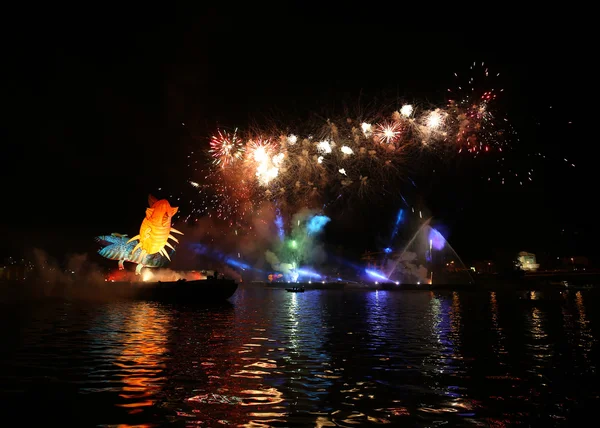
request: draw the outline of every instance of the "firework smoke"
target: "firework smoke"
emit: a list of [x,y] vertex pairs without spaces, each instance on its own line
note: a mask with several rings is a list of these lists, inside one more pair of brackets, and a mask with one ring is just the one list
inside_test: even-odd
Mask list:
[[317,211],[304,208],[294,215],[291,221],[291,229],[289,234],[281,241],[278,240],[273,242],[274,246],[265,252],[265,258],[270,264],[271,268],[277,272],[281,272],[286,280],[296,281],[301,274],[302,268],[308,266],[313,267],[322,264],[326,258],[325,250],[319,240],[319,238],[325,226],[331,220]]

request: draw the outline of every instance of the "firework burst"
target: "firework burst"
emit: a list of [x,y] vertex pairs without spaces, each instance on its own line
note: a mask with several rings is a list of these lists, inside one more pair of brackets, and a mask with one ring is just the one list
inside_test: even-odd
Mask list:
[[375,137],[380,143],[384,143],[388,144],[396,142],[400,138],[401,132],[401,128],[399,122],[388,122],[381,124],[377,125]]
[[[276,145],[270,140],[259,137],[254,140],[250,140],[248,144],[248,154],[247,161],[253,171],[256,178],[261,186],[266,187],[278,177],[280,168],[284,157],[284,153],[277,153]],[[268,188],[266,192],[271,192]]]
[[[510,142],[518,141],[507,120],[494,110],[494,103],[503,91],[496,86],[498,74],[493,74],[483,65],[474,64],[466,82],[456,74],[457,86],[449,91],[451,98],[442,106],[426,108],[419,104],[402,104],[398,111],[372,112],[359,118],[341,117],[310,122],[299,128],[291,129],[288,124],[270,129],[257,129],[247,132],[229,134],[219,131],[211,141],[210,153],[216,168],[202,180],[190,178],[190,182],[202,195],[203,212],[211,211],[234,222],[242,222],[264,201],[273,202],[282,209],[294,210],[301,206],[316,207],[338,203],[352,204],[356,201],[397,195],[399,189],[408,182],[415,186],[411,176],[416,172],[422,172],[429,164],[424,156],[431,155],[447,160],[451,154],[475,158],[479,155],[499,154],[495,171],[487,170],[484,180],[493,181],[497,175],[500,184],[516,179],[521,184],[531,181],[532,171],[525,177],[503,166],[505,151],[511,148]],[[483,77],[472,77],[479,70],[483,71]]]
[[232,135],[225,131],[218,130],[216,135],[211,138],[209,152],[213,158],[213,163],[218,166],[225,168],[237,160],[242,159],[244,151],[244,145],[237,135],[237,127]]

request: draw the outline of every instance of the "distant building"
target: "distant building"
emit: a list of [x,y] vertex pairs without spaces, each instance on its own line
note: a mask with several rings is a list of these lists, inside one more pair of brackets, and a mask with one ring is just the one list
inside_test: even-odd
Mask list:
[[535,254],[522,251],[522,252],[518,253],[518,260],[520,264],[520,269],[527,271],[535,271],[539,268],[539,264],[536,262],[536,258]]

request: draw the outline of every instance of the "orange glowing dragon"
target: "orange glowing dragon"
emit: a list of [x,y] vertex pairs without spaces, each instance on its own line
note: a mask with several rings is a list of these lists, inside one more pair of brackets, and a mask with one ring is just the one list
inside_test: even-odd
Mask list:
[[132,251],[133,255],[140,247],[142,251],[140,255],[141,261],[136,268],[136,275],[140,274],[143,267],[147,255],[159,253],[169,260],[171,259],[164,246],[175,249],[167,240],[170,238],[177,243],[179,242],[175,237],[171,235],[171,232],[183,235],[183,233],[171,227],[171,219],[178,212],[178,207],[171,207],[169,203],[166,199],[158,200],[150,194],[148,200],[150,208],[146,208],[146,215],[142,222],[139,234],[130,239],[127,243],[140,240]]

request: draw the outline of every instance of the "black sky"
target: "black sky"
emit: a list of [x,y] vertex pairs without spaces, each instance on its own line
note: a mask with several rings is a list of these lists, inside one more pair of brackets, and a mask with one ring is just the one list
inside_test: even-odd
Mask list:
[[[549,161],[536,164],[540,177],[532,186],[490,186],[481,177],[486,172],[455,159],[436,166],[436,176],[413,193],[417,202],[449,229],[451,242],[460,253],[476,259],[506,247],[538,251],[595,254],[598,237],[594,223],[595,185],[592,136],[586,129],[586,111],[581,105],[592,79],[590,69],[581,63],[582,34],[523,33],[492,33],[480,38],[468,32],[411,32],[409,38],[396,31],[370,31],[349,20],[322,31],[307,22],[292,25],[277,19],[270,28],[248,19],[244,25],[215,10],[176,13],[169,10],[136,15],[103,13],[76,20],[53,10],[52,19],[31,21],[27,37],[16,41],[7,54],[9,76],[4,83],[9,107],[3,152],[2,253],[9,254],[34,245],[60,252],[86,250],[95,234],[137,229],[148,195],[159,188],[175,190],[185,186],[187,153],[194,148],[200,149],[217,125],[239,126],[271,116],[299,118],[365,102],[376,102],[400,96],[442,102],[454,72],[466,71],[473,61],[483,61],[507,77],[503,105],[520,136],[521,154],[543,150]],[[392,223],[394,203],[361,225],[367,238],[349,239],[347,220],[331,230],[327,239],[358,249],[378,246],[377,238],[390,232],[384,222]],[[560,163],[564,157],[578,166],[574,169]],[[523,157],[514,161],[521,166],[532,160]]]

